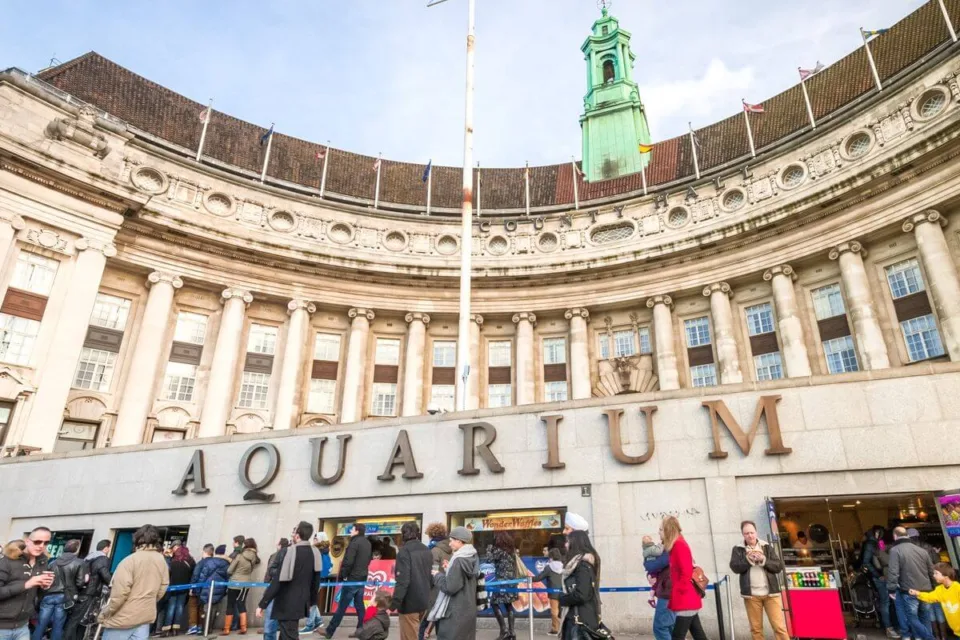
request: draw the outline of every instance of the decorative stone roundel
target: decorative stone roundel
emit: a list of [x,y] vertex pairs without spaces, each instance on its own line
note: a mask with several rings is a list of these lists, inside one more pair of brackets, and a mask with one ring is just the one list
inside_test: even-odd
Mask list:
[[844,154],[848,159],[857,159],[867,154],[872,146],[873,140],[869,133],[865,131],[859,131],[848,137],[843,146]]
[[203,203],[208,212],[218,216],[228,216],[232,214],[234,210],[235,204],[232,198],[226,194],[219,192],[208,192],[203,199]]
[[408,242],[408,238],[403,232],[394,230],[387,233],[384,238],[383,243],[388,250],[395,251],[401,251],[406,248]]
[[143,166],[136,169],[131,175],[131,180],[135,187],[142,191],[152,194],[160,194],[166,191],[168,184],[168,179],[162,172],[152,167]]
[[458,240],[453,236],[448,234],[439,237],[436,242],[436,249],[439,254],[444,255],[451,255],[456,252],[459,245]]
[[796,187],[803,183],[806,177],[806,170],[801,164],[792,164],[785,168],[780,175],[780,180],[781,186],[785,189],[791,189]]
[[742,189],[731,189],[724,194],[721,203],[723,209],[729,212],[737,211],[746,204],[746,195]]
[[551,252],[557,249],[559,245],[559,239],[556,234],[549,232],[545,232],[540,235],[537,242],[539,249],[544,252]]
[[497,235],[490,238],[487,247],[490,254],[495,255],[503,255],[509,250],[509,241],[506,237]]
[[271,213],[268,219],[268,222],[271,227],[277,231],[286,232],[293,230],[296,225],[296,218],[289,212],[280,210]]
[[946,107],[949,100],[949,96],[947,92],[943,87],[938,86],[930,89],[923,93],[915,102],[915,115],[918,120],[929,120],[940,114]]
[[590,240],[595,244],[606,244],[628,239],[634,234],[635,230],[633,223],[625,221],[623,222],[600,226],[591,231],[590,236]]
[[354,229],[348,224],[341,222],[333,223],[328,230],[327,235],[330,240],[339,244],[345,244],[351,241],[354,236]]
[[686,208],[677,206],[671,209],[668,213],[666,222],[669,227],[674,228],[680,228],[686,225],[690,219],[690,215]]

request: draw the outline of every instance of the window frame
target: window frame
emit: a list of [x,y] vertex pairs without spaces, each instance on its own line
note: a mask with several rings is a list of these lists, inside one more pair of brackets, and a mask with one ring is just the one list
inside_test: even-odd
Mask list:
[[[456,360],[457,342],[454,340],[434,340],[431,351],[432,359],[432,366],[435,368],[447,368],[456,367]],[[448,362],[446,357],[442,358],[439,362],[437,357],[438,353],[438,348],[442,350],[441,352],[447,355],[452,355],[452,359]]]
[[[543,365],[567,365],[567,338],[564,336],[553,336],[551,337],[544,337],[542,340]],[[555,360],[557,352],[561,356],[560,360]]]
[[[323,331],[317,331],[314,335],[313,356],[313,360],[331,362],[339,362],[341,358],[343,342],[343,338],[342,334]],[[322,356],[331,355],[330,350],[335,341],[336,346],[335,350],[335,357],[331,358]],[[326,345],[321,349],[321,344]],[[336,340],[330,340],[331,338]]]
[[[785,376],[782,355],[780,351],[774,351],[753,356],[754,371],[757,381],[783,380]],[[767,359],[775,359],[775,362],[765,363]],[[771,374],[775,371],[780,374],[775,377]]]
[[269,402],[269,397],[270,373],[264,373],[249,371],[244,371],[242,376],[239,394],[237,404],[238,408],[257,410],[266,410]]
[[[848,335],[826,340],[821,342],[821,347],[826,364],[828,374],[833,375],[844,373],[855,372],[860,370],[859,359],[856,347],[856,343],[852,335]],[[850,369],[846,365],[844,355],[848,350],[852,353],[854,368]],[[849,342],[849,349],[846,345],[842,348],[833,349],[828,352],[828,344],[838,344],[842,341]],[[835,371],[831,365],[831,357],[836,357],[841,367],[840,369]]]
[[[837,281],[810,289],[810,297],[815,319],[817,321],[825,320],[847,314],[846,306],[841,283]],[[827,308],[831,315],[825,315],[821,317],[818,300],[824,300]],[[834,310],[833,300],[839,300],[840,311],[835,313]],[[821,292],[827,289],[832,290],[824,296],[818,296],[818,292]],[[837,297],[833,297],[834,289]]]
[[[455,411],[455,385],[432,385],[429,404],[435,406],[442,411]],[[441,399],[437,398],[437,390],[443,390],[445,396]]]
[[[111,351],[89,347],[83,347],[75,369],[71,388],[106,393],[110,391],[116,367],[118,353]],[[90,374],[88,379],[81,379],[81,369],[86,366],[93,368],[83,371],[83,375]],[[84,386],[82,382],[88,382],[89,386]],[[96,354],[96,359],[90,358]],[[95,382],[99,377],[99,381],[95,385]]]
[[776,319],[772,302],[764,301],[743,308],[748,338],[749,337],[765,335],[776,332]]
[[[712,326],[708,315],[704,314],[691,318],[687,318],[683,320],[684,341],[688,349],[711,345],[713,344]],[[693,344],[690,343],[690,333],[689,328],[691,323],[698,322],[703,321],[702,325],[698,325],[697,330],[697,337],[700,338],[701,333],[700,328],[703,327],[706,331],[706,341]]]
[[[392,337],[378,336],[375,341],[374,348],[374,365],[399,366],[401,358],[401,342],[400,338]],[[381,352],[381,346],[390,347],[390,353]],[[382,356],[389,356],[389,361],[383,361]],[[395,348],[395,360],[393,356],[394,346]]]
[[[59,271],[60,261],[55,259],[22,249],[18,252],[12,276],[8,286],[26,292],[45,297],[49,297],[55,284],[56,277]],[[49,281],[44,281],[43,286],[38,286],[33,280],[36,272],[49,272]],[[20,281],[22,275],[24,279]]]
[[[174,330],[174,341],[189,344],[201,346],[205,344],[206,333],[209,325],[209,316],[204,314],[181,310],[177,312],[177,317]],[[189,329],[193,329],[192,335],[186,335]],[[195,330],[202,327],[202,331],[198,334]],[[193,318],[200,319],[196,321]]]
[[[935,315],[932,313],[899,322],[900,330],[906,348],[909,364],[937,358],[944,356],[946,352]],[[917,344],[909,338],[922,335],[932,335],[935,339],[935,344],[940,353],[932,353],[926,339],[922,338],[923,356],[915,358],[912,346]],[[913,331],[908,334],[906,325],[915,324],[920,320],[927,321],[927,327]]]
[[[699,388],[718,385],[718,372],[716,362],[706,364],[691,366],[689,367],[690,377],[690,385],[694,388]],[[709,377],[713,380],[708,383],[698,383],[698,381],[706,380],[709,376],[697,375],[702,371],[706,371],[708,367],[712,371]]]
[[246,353],[275,356],[276,352],[278,336],[278,327],[254,322],[251,324],[248,336]]
[[[569,383],[565,380],[563,381],[553,381],[544,383],[544,402],[564,402],[569,400]],[[557,390],[562,389],[563,398],[557,398],[553,397]]]
[[[194,399],[194,395],[196,391],[196,385],[198,365],[194,364],[171,361],[168,361],[164,372],[163,391],[163,398],[165,401],[193,403]],[[171,367],[193,367],[192,376],[171,373]],[[177,381],[175,394],[171,394],[171,383],[175,377]],[[189,391],[188,397],[182,398],[179,396],[184,395],[184,389],[188,387]],[[184,383],[189,380],[189,385]]]
[[[40,321],[4,313],[0,313],[0,357],[0,361],[21,366],[29,366],[35,345],[41,326]],[[17,358],[9,358],[10,351],[9,346],[3,348],[4,344],[8,345],[13,344],[13,341],[4,342],[4,338],[10,335],[17,336],[21,338],[18,344]],[[23,326],[35,329],[33,334],[13,329],[13,326],[23,323],[30,323]],[[10,319],[11,329],[3,326],[6,318]]]
[[[506,384],[500,384],[488,385],[487,392],[487,408],[500,408],[513,406],[513,386],[511,382]],[[505,404],[493,404],[491,400],[495,397],[500,398],[505,398]],[[499,391],[506,391],[506,393],[493,393],[495,389]]]
[[[310,378],[307,394],[307,402],[306,413],[326,415],[335,415],[337,408],[337,380],[332,379]],[[330,386],[329,394],[330,404],[319,408],[314,403],[316,398],[321,394],[326,394],[327,391],[314,388],[321,386]],[[321,410],[329,406],[329,411]]]
[[[513,367],[513,341],[509,339],[498,339],[494,340],[492,339],[487,341],[487,351],[488,367]],[[505,350],[508,356],[506,364],[501,364],[501,360],[495,360],[494,355],[494,345],[507,345]]]
[[[375,417],[396,417],[398,409],[398,399],[397,395],[398,387],[398,383],[374,382],[371,388],[370,416]],[[392,402],[389,407],[390,413],[386,412],[387,408],[386,403],[386,398],[392,398]],[[392,387],[391,393],[385,393],[383,389],[387,387]],[[378,409],[378,402],[381,406]]]
[[[129,314],[131,307],[131,300],[102,292],[98,292],[95,301],[94,307],[90,315],[89,325],[104,328],[121,332],[125,331],[126,324],[129,319]],[[98,308],[106,308],[111,310],[106,319],[97,315]]]

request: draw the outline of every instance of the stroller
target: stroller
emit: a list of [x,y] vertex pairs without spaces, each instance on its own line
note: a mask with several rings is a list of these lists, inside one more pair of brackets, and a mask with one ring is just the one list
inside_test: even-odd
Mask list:
[[854,618],[854,626],[858,628],[863,621],[872,620],[879,626],[879,616],[876,607],[876,591],[872,579],[868,573],[861,571],[851,573],[848,577],[848,582]]

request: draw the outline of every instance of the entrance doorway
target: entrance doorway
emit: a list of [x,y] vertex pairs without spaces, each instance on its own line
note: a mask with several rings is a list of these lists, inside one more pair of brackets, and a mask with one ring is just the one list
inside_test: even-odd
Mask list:
[[[119,563],[126,557],[132,554],[135,550],[133,546],[133,535],[136,529],[117,529],[115,533],[112,548],[112,564],[111,571],[115,571]],[[175,543],[185,544],[189,531],[189,526],[185,525],[158,526],[164,550],[169,549]]]
[[68,531],[58,531],[52,532],[50,545],[48,547],[47,552],[51,559],[56,558],[63,553],[63,549],[67,542],[75,539],[80,540],[81,544],[78,552],[78,557],[84,558],[90,550],[92,545],[93,530],[72,530]]

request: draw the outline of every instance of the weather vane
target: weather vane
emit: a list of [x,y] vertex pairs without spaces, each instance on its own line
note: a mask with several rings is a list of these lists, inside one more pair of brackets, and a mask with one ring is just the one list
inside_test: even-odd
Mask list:
[[613,0],[598,0],[597,3],[598,8],[604,13],[605,13],[609,10],[613,3]]

